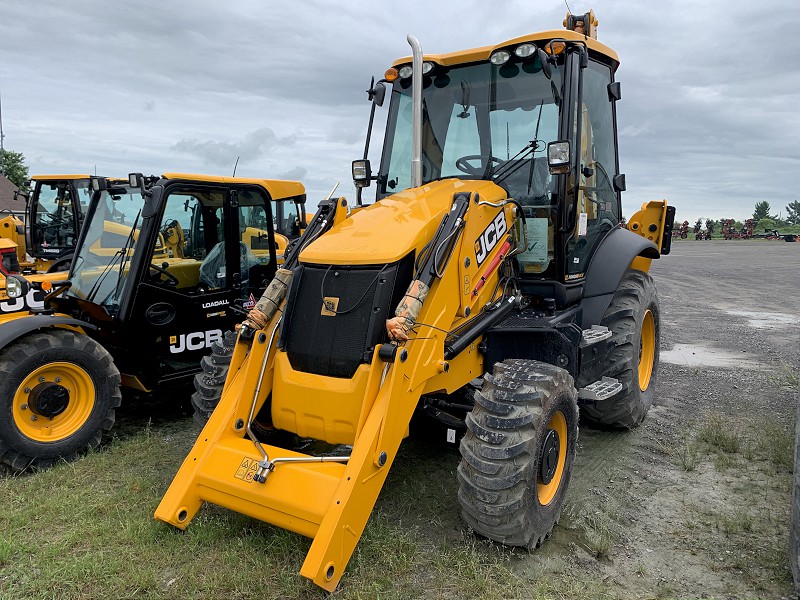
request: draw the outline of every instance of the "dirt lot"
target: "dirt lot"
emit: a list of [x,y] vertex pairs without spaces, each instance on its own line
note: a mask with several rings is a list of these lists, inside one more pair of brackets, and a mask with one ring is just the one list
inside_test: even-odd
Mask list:
[[[662,308],[661,362],[655,404],[642,426],[630,432],[603,431],[581,423],[579,447],[566,509],[550,541],[534,553],[511,550],[475,538],[461,521],[456,501],[458,452],[441,452],[412,439],[403,445],[358,548],[334,598],[780,598],[793,596],[787,553],[796,389],[800,370],[800,244],[756,241],[679,241],[671,255],[652,264]],[[0,598],[191,597],[325,598],[322,592],[296,574],[309,545],[305,539],[209,506],[185,534],[152,520],[152,512],[197,434],[186,408],[172,397],[124,405],[113,439],[100,450],[72,464],[17,478],[0,478]],[[157,410],[170,403],[172,413]]]
[[[755,597],[776,598],[792,594],[787,558],[796,379],[800,371],[800,244],[755,241],[683,242],[675,243],[671,255],[655,262],[652,269],[662,306],[661,364],[655,404],[641,428],[623,435],[583,427],[566,522],[554,535],[554,543],[541,554],[556,560],[565,558],[564,546],[578,549],[572,561],[613,582],[620,597]],[[519,565],[520,569],[538,570],[539,556]]]

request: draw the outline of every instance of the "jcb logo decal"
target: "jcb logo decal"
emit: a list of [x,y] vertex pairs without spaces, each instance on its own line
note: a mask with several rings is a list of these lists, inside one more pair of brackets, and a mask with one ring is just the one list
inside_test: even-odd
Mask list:
[[25,297],[13,299],[8,298],[0,301],[0,313],[12,313],[27,309],[40,309],[44,307],[44,303],[43,298],[45,293],[40,290],[31,288]]
[[507,230],[507,224],[502,210],[494,219],[481,234],[475,242],[476,261],[478,265],[482,264],[491,251],[498,243]]
[[170,336],[170,352],[174,354],[181,353],[185,351],[195,351],[211,347],[212,344],[223,339],[223,332],[218,329],[201,332],[196,332],[174,336]]
[[337,297],[324,297],[321,312],[321,316],[336,316],[340,299]]

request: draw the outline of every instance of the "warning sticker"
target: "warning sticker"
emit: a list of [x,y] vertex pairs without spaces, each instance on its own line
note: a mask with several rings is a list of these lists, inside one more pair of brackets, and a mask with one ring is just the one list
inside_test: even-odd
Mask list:
[[235,478],[248,482],[251,482],[258,468],[258,461],[250,458],[244,458],[234,475]]
[[587,234],[588,214],[582,212],[579,215],[578,236],[584,236]]

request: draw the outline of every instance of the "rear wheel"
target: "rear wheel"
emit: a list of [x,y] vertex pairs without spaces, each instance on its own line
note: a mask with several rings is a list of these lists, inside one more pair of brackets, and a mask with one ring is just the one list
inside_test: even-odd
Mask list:
[[103,432],[111,429],[115,419],[115,408],[121,404],[120,375],[107,351],[88,336],[71,331],[56,329],[30,335],[5,348],[0,357],[0,460],[18,472],[30,467],[46,468],[56,461],[71,461],[84,451],[99,445]]
[[459,489],[458,496],[464,520],[478,534],[507,545],[536,548],[549,536],[561,513],[574,461],[578,431],[578,410],[573,380],[565,370],[539,361],[514,359],[495,364],[493,374],[485,376],[481,390],[475,393],[475,406],[467,418],[467,432],[460,445],[462,459],[458,468]]
[[611,426],[631,428],[637,426],[644,419],[652,404],[655,392],[659,358],[660,330],[660,315],[655,285],[650,275],[641,271],[630,269],[623,278],[601,322],[612,331],[611,345],[603,375],[617,379],[623,384],[623,391],[616,397],[581,407],[583,414],[591,420]]
[[202,371],[195,375],[194,381],[195,391],[192,396],[192,403],[194,410],[194,420],[200,427],[204,427],[220,400],[238,334],[234,331],[229,331],[224,334],[222,342],[215,342],[212,346],[212,354],[204,357],[201,362]]

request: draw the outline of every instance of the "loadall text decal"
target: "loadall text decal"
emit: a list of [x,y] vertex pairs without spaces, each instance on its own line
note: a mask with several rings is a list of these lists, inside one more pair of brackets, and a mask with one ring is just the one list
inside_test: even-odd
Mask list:
[[218,341],[221,342],[223,338],[223,331],[218,329],[201,332],[196,332],[174,336],[170,336],[170,352],[174,354],[181,353],[185,351],[193,351],[211,347],[212,344]]
[[507,230],[507,225],[502,209],[494,219],[481,234],[475,242],[475,248],[477,264],[481,265],[487,257],[491,251],[498,243]]

